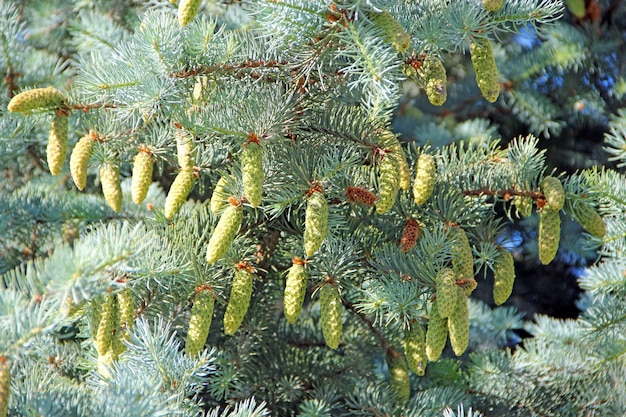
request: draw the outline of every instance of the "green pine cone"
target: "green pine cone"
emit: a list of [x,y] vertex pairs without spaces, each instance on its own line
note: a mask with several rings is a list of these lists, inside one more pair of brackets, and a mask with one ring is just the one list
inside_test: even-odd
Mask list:
[[83,190],[85,188],[87,180],[87,171],[88,163],[92,153],[95,142],[95,135],[90,131],[87,135],[83,136],[77,143],[73,149],[70,158],[70,169],[71,175],[76,186],[79,190]]
[[194,19],[198,12],[201,4],[203,0],[180,0],[178,7],[178,15],[179,25],[183,27],[190,23]]
[[440,315],[443,319],[449,317],[456,308],[458,301],[459,292],[458,291],[459,287],[456,283],[456,279],[454,270],[449,268],[442,268],[438,273],[436,279],[436,286],[437,308]]
[[391,154],[385,155],[380,163],[379,170],[378,185],[379,197],[376,204],[376,212],[379,214],[383,214],[389,210],[393,206],[400,187],[400,181],[401,171],[397,159]]
[[107,203],[115,212],[119,212],[121,208],[123,196],[122,193],[119,172],[119,166],[111,164],[105,164],[100,167],[100,178],[103,194]]
[[99,356],[103,356],[106,354],[110,347],[115,334],[119,325],[119,309],[117,296],[107,295],[102,303],[101,312],[101,316],[97,331],[97,334],[94,343]]
[[539,229],[538,241],[539,255],[540,262],[544,265],[549,264],[554,258],[558,250],[560,235],[560,225],[561,221],[558,211],[549,209],[546,205],[542,210],[540,214]]
[[410,330],[405,334],[404,343],[404,350],[407,362],[409,367],[412,372],[419,376],[423,376],[427,365],[426,344],[425,333],[423,329],[420,325],[413,323]]
[[398,354],[393,357],[389,358],[389,363],[388,363],[391,387],[396,396],[397,400],[402,404],[404,404],[409,400],[410,394],[410,387],[409,370],[407,366],[407,362],[402,355]]
[[324,284],[320,290],[320,319],[323,336],[328,347],[335,349],[340,345],[343,326],[342,317],[342,302],[337,288],[331,284]]
[[222,258],[227,252],[235,238],[243,221],[243,212],[241,207],[230,204],[223,212],[212,234],[208,244],[206,258],[207,263],[211,264]]
[[311,257],[321,246],[327,234],[328,222],[328,203],[323,193],[319,191],[314,191],[308,199],[305,215],[305,229],[303,239],[305,252],[307,257]]
[[134,163],[131,182],[131,191],[132,199],[135,204],[140,204],[145,198],[152,180],[152,175],[154,164],[154,160],[149,151],[140,150],[134,158]]
[[225,191],[225,186],[228,180],[227,176],[222,176],[217,182],[212,194],[210,201],[210,209],[213,214],[217,215],[220,210],[228,204],[228,196]]
[[225,313],[224,320],[224,330],[226,335],[233,335],[241,325],[249,307],[253,288],[253,280],[254,276],[247,268],[243,268],[236,271],[231,290],[230,296]]
[[595,237],[602,238],[606,235],[606,226],[602,218],[593,208],[588,205],[583,203],[578,206],[576,211],[573,214],[574,219],[588,232]]
[[436,300],[432,305],[432,307],[429,318],[426,334],[426,353],[429,361],[434,362],[441,356],[447,340],[448,334],[448,319],[442,318],[438,311]]
[[470,328],[469,317],[468,301],[467,297],[463,294],[461,289],[458,290],[460,294],[458,298],[457,308],[453,312],[448,318],[448,327],[451,345],[456,356],[459,356],[464,353],[468,346],[469,340],[469,332]]
[[195,151],[193,136],[189,132],[185,131],[177,130],[175,134],[177,149],[177,157],[178,163],[182,170],[192,170],[195,164],[195,160],[196,156]]
[[512,292],[515,278],[515,272],[513,256],[505,248],[499,248],[499,256],[496,261],[494,267],[494,277],[493,298],[496,305],[501,305],[509,298]]
[[568,9],[576,18],[581,19],[585,17],[586,16],[586,12],[585,1],[583,0],[565,0],[565,4]]
[[468,279],[474,277],[473,259],[472,250],[469,241],[465,232],[462,228],[457,226],[452,229],[450,236],[453,240],[451,252],[452,258],[452,265],[457,277],[461,279]]
[[127,330],[129,330],[133,327],[134,323],[135,308],[134,301],[130,288],[127,287],[117,294],[119,309],[119,324]]
[[475,72],[478,86],[485,98],[490,102],[495,102],[499,96],[500,88],[498,73],[491,42],[488,38],[484,38],[477,42],[471,42],[470,47],[471,59]]
[[413,186],[413,194],[416,205],[423,205],[429,198],[434,190],[436,169],[435,161],[432,155],[423,153],[418,158],[415,179]]
[[299,260],[295,259],[287,275],[284,294],[284,314],[288,322],[291,324],[295,323],[301,312],[307,287],[307,275],[304,263]]
[[211,324],[214,309],[215,299],[211,291],[206,288],[196,293],[189,321],[189,325],[185,347],[186,353],[191,357],[196,357],[203,348],[206,342]]
[[0,356],[0,417],[6,417],[8,412],[8,405],[11,393],[11,378],[10,369],[9,365],[5,356]]
[[533,205],[533,201],[532,197],[524,196],[514,196],[514,202],[518,215],[524,217],[529,217],[532,213]]
[[565,201],[565,195],[563,187],[559,179],[551,176],[547,176],[542,180],[541,185],[541,189],[545,197],[547,203],[549,207],[549,209],[557,211],[562,209]]
[[483,7],[488,11],[495,11],[499,10],[502,6],[503,4],[503,0],[483,0]]
[[60,116],[55,114],[52,119],[46,151],[47,155],[47,160],[50,171],[52,175],[57,175],[61,173],[66,157],[68,137],[69,117],[65,116]]
[[242,180],[245,196],[249,203],[254,207],[260,206],[262,199],[262,188],[264,179],[263,160],[263,149],[259,143],[255,142],[250,142],[244,146],[241,157],[242,173]]
[[176,213],[180,210],[180,208],[185,202],[194,184],[195,178],[193,171],[181,170],[178,174],[172,184],[165,201],[165,217],[168,219],[172,219]]
[[445,103],[447,96],[447,77],[446,70],[442,62],[437,57],[428,56],[423,63],[421,70],[423,75],[422,76],[425,81],[425,88],[428,99],[430,103],[436,106],[440,106]]
[[374,24],[382,30],[383,34],[383,39],[399,52],[404,52],[409,49],[411,39],[401,24],[387,11],[385,10],[379,13],[372,12],[368,16]]
[[7,109],[11,112],[25,113],[33,110],[44,109],[52,110],[61,107],[65,100],[65,96],[58,90],[52,87],[46,87],[44,88],[37,88],[19,93],[10,100]]

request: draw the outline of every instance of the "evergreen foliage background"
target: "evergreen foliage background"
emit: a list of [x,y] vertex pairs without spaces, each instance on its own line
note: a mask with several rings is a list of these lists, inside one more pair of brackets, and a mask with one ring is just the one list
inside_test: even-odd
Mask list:
[[[489,13],[480,1],[400,0],[286,0],[204,1],[191,24],[179,26],[177,5],[163,0],[0,1],[0,169],[0,406],[0,416],[266,416],[618,416],[626,413],[626,219],[626,157],[625,62],[626,6],[617,0],[585,1],[585,16],[577,17],[558,0],[505,0],[502,9]],[[440,360],[429,362],[423,377],[410,372],[410,393],[405,402],[406,381],[394,377],[394,359],[404,356],[403,339],[411,327],[427,328],[437,287],[437,272],[457,259],[452,236],[458,225],[468,233],[478,287],[469,299],[470,347],[458,358],[448,344]],[[86,189],[78,192],[65,161],[61,175],[51,176],[45,154],[54,110],[11,114],[6,105],[20,92],[52,85],[66,96],[69,125],[68,158],[78,140],[92,130],[98,138],[89,161]],[[207,244],[223,211],[212,212],[210,201],[220,177],[227,178],[224,197],[243,198],[241,154],[249,142],[258,139],[263,150],[263,201],[257,208],[243,200],[243,223],[227,253],[215,263],[206,263]],[[348,199],[347,187],[363,187],[381,197],[381,167],[396,143],[391,130],[399,136],[413,175],[421,153],[435,156],[435,189],[427,203],[416,205],[411,190],[400,190],[391,209],[385,213]],[[546,202],[540,182],[549,175],[558,176],[565,190],[559,250],[553,263],[541,265],[538,258],[538,212]],[[105,301],[129,293],[135,306],[133,321],[114,330],[120,354],[113,360],[98,352],[96,339]],[[469,53],[469,43],[489,38],[493,44],[501,91],[494,104],[485,100],[478,89]],[[193,190],[171,220],[164,211],[166,197],[179,171],[177,140],[189,137],[195,150]],[[231,336],[225,336],[223,319],[234,279],[247,264],[256,275],[250,305],[240,328]],[[295,324],[289,324],[283,314],[284,283],[294,256],[307,260],[308,287],[302,312]],[[216,299],[208,339],[198,356],[185,351],[192,305],[206,287]],[[308,196],[322,190],[328,203],[328,233],[318,251],[307,259],[303,245]],[[340,291],[343,329],[338,349],[328,348],[322,330],[319,287],[332,284]],[[432,56],[442,61],[447,71],[447,100],[442,107],[431,105],[424,91],[428,80],[406,69]],[[502,247],[513,254],[517,272],[513,295],[505,305],[495,307],[491,293]],[[136,205],[131,198],[133,159],[146,148],[156,163],[145,201]],[[119,167],[123,200],[120,211],[113,211],[103,196],[100,167],[108,164]],[[400,51],[373,17],[383,9],[392,14],[410,37],[410,48]],[[602,237],[590,235],[578,223],[589,208],[601,214],[607,233]],[[423,234],[406,254],[400,244],[407,217],[418,221]],[[522,218],[514,202],[517,195],[535,199],[533,215]],[[567,301],[570,310],[550,304],[560,297]]]

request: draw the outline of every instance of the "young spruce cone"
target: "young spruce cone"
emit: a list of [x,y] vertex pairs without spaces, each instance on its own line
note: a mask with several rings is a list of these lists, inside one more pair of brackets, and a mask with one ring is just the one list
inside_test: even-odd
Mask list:
[[231,291],[224,318],[224,330],[226,335],[233,335],[241,325],[249,307],[253,286],[253,273],[249,271],[248,267],[239,267],[235,274],[232,286]]
[[408,365],[411,371],[420,376],[424,376],[428,359],[426,353],[426,344],[425,333],[422,327],[413,321],[410,330],[405,333],[404,342],[404,350]]
[[207,263],[211,264],[222,258],[227,252],[235,238],[241,226],[243,219],[243,211],[240,205],[233,201],[223,212],[209,240],[206,256]]
[[177,175],[168,192],[165,203],[165,217],[168,219],[172,219],[186,200],[194,184],[195,178],[193,171],[187,170],[181,170]]
[[245,196],[249,203],[254,207],[260,206],[262,199],[262,188],[264,179],[263,160],[263,149],[258,142],[252,141],[243,146],[241,158],[242,174],[242,180]]
[[544,265],[549,264],[554,258],[558,250],[560,237],[560,229],[561,219],[560,221],[559,211],[550,209],[546,206],[542,210],[540,214],[539,229],[538,240],[539,256],[540,262]]
[[413,194],[416,205],[423,205],[429,198],[434,190],[436,167],[434,159],[431,154],[422,153],[418,158],[415,179],[413,186]]
[[111,164],[105,164],[100,167],[100,178],[103,194],[107,203],[115,212],[119,212],[121,208],[123,196],[122,193],[119,172],[119,166]]
[[459,356],[464,353],[467,348],[469,341],[469,334],[470,326],[469,319],[468,298],[462,293],[462,289],[458,288],[459,295],[457,298],[457,307],[448,318],[448,327],[451,345],[456,356]]
[[456,284],[456,279],[454,270],[447,268],[442,268],[438,273],[436,279],[437,310],[442,318],[446,318],[450,316],[457,307],[459,294],[459,288]]
[[432,362],[436,361],[441,356],[447,340],[448,334],[448,320],[441,317],[437,307],[437,300],[432,305],[431,311],[429,316],[426,334],[426,352],[428,359]]
[[191,312],[187,337],[185,347],[186,353],[191,357],[197,356],[204,346],[206,342],[211,324],[213,315],[215,298],[211,290],[205,286],[197,290]]
[[154,160],[148,148],[142,147],[135,157],[134,160],[131,183],[131,191],[132,199],[135,204],[140,204],[145,198],[152,180],[152,175],[154,163]]
[[46,151],[48,165],[52,175],[57,175],[61,173],[66,157],[68,137],[69,117],[64,115],[59,115],[55,114],[52,119]]
[[12,98],[8,105],[7,109],[11,112],[26,113],[33,110],[46,109],[52,110],[60,107],[64,103],[65,97],[62,93],[55,88],[51,87],[47,87],[45,88],[37,88],[21,92]]
[[510,252],[503,248],[498,248],[499,256],[495,262],[494,277],[493,298],[496,305],[501,305],[509,298],[512,292],[515,278],[514,260]]
[[320,191],[314,191],[308,199],[305,215],[304,247],[307,257],[312,256],[320,247],[326,237],[328,224],[328,204],[324,194]]
[[178,7],[178,15],[179,25],[184,27],[192,21],[198,13],[202,0],[180,0]]
[[339,346],[341,339],[343,325],[342,318],[342,302],[337,288],[332,284],[327,283],[322,286],[320,290],[320,320],[322,328],[322,332],[326,343],[331,349],[335,349]]
[[488,38],[484,38],[479,41],[471,42],[470,47],[471,59],[475,72],[478,86],[485,98],[490,102],[495,102],[499,96],[500,88],[499,78],[494,56],[492,43]]
[[91,131],[81,138],[73,148],[70,158],[70,170],[72,178],[76,186],[79,190],[83,190],[85,188],[87,180],[87,171],[88,163],[92,153],[95,142],[96,135]]
[[299,258],[295,257],[292,265],[289,269],[286,280],[284,295],[284,313],[287,320],[290,324],[295,323],[301,312],[304,299],[307,287],[307,275],[304,261]]
[[606,226],[602,218],[593,208],[588,205],[583,203],[584,204],[579,205],[573,216],[585,230],[595,237],[602,238],[606,235]]
[[379,170],[378,184],[379,188],[379,198],[376,205],[376,212],[379,214],[384,214],[394,205],[397,194],[398,194],[400,182],[400,168],[397,159],[390,153],[385,155],[380,163]]

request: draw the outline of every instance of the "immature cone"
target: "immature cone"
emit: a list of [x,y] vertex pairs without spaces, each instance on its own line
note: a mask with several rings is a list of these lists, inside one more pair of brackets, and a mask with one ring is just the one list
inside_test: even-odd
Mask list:
[[180,26],[185,26],[193,20],[197,14],[199,10],[202,0],[180,0],[178,7],[178,18]]
[[423,153],[418,158],[415,179],[413,186],[413,194],[416,205],[423,205],[429,198],[434,190],[435,184],[436,165],[433,156],[429,154]]
[[396,396],[397,400],[402,404],[406,403],[409,399],[410,395],[410,387],[409,370],[407,366],[407,362],[401,354],[393,354],[389,359],[388,363],[391,387]]
[[523,217],[528,217],[532,214],[533,202],[532,197],[524,196],[514,196],[514,202],[515,206],[519,215]]
[[193,136],[189,132],[183,131],[176,131],[175,135],[177,148],[177,157],[178,163],[182,170],[193,170],[195,163],[195,152],[193,140]]
[[491,11],[495,11],[499,10],[502,6],[503,4],[503,0],[483,0],[483,6],[486,10]]
[[498,73],[491,42],[488,38],[484,38],[479,41],[470,43],[471,60],[475,71],[477,83],[484,97],[490,102],[495,102],[499,96],[500,88]]
[[414,247],[416,243],[418,238],[422,236],[423,233],[417,221],[411,218],[407,218],[406,222],[400,241],[401,248],[404,253],[408,252]]
[[457,307],[459,295],[459,288],[456,284],[455,271],[449,268],[442,268],[438,273],[436,279],[436,286],[437,308],[439,315],[443,318],[448,318]]
[[48,109],[50,110],[59,108],[64,103],[65,97],[62,93],[55,88],[51,87],[47,87],[45,88],[37,88],[19,93],[11,99],[7,107],[10,112],[15,112],[24,113],[40,109]]
[[375,194],[368,190],[361,187],[356,187],[348,186],[346,189],[346,194],[348,197],[349,201],[358,203],[369,206],[375,206],[377,198]]
[[499,256],[496,261],[494,267],[494,277],[493,298],[496,305],[501,305],[508,299],[512,292],[515,276],[514,262],[513,257],[510,252],[503,248],[498,248]]
[[322,332],[327,346],[335,350],[340,344],[343,325],[342,320],[342,302],[337,288],[331,284],[324,284],[320,290],[320,320],[322,328]]
[[404,342],[404,350],[407,362],[409,367],[412,372],[419,376],[423,376],[427,365],[426,344],[425,333],[422,327],[416,323],[412,323],[411,329],[405,333]]
[[429,55],[424,61],[420,70],[425,83],[425,88],[428,99],[430,103],[436,106],[440,106],[445,103],[447,96],[447,77],[446,70],[442,62],[437,58]]
[[551,176],[547,176],[542,180],[541,185],[541,189],[545,197],[547,203],[550,209],[556,211],[561,210],[564,204],[565,200],[565,195],[563,187],[559,179]]
[[539,229],[538,240],[539,256],[540,262],[544,265],[549,264],[554,258],[558,250],[560,235],[560,225],[561,221],[558,211],[549,209],[548,207],[544,207],[540,214]]
[[85,188],[87,180],[87,171],[88,163],[92,153],[95,142],[95,134],[91,130],[87,135],[83,136],[77,143],[72,151],[70,158],[70,169],[71,175],[76,186],[79,190],[83,190]]
[[400,170],[397,159],[391,154],[386,154],[380,163],[379,168],[378,186],[379,188],[379,198],[376,204],[376,212],[379,214],[383,214],[389,210],[394,205],[397,194],[399,190],[400,180]]
[[150,152],[147,148],[141,148],[134,159],[134,164],[132,173],[131,190],[132,199],[135,204],[140,204],[145,198],[152,180],[152,175],[154,164],[154,160]]
[[287,320],[290,324],[294,324],[301,313],[303,303],[307,287],[307,275],[304,262],[296,257],[293,261],[292,265],[289,269],[286,280],[284,295],[284,314]]
[[219,211],[228,204],[228,196],[225,191],[225,186],[227,182],[227,176],[222,176],[217,182],[212,194],[210,201],[210,209],[213,214],[218,214]]
[[185,347],[186,353],[191,357],[197,356],[204,346],[208,335],[212,320],[215,299],[211,290],[207,287],[201,289],[196,293],[189,321],[189,325]]
[[9,364],[7,362],[7,358],[4,356],[0,356],[0,417],[6,417],[8,410],[8,404],[11,392],[11,377]]
[[387,148],[389,152],[397,161],[400,172],[400,178],[399,183],[400,189],[405,190],[409,189],[411,184],[411,173],[406,156],[406,154],[401,144],[395,134],[388,130],[383,131],[383,138],[387,140]]
[[173,183],[172,184],[165,201],[165,217],[168,219],[172,219],[186,200],[194,184],[195,178],[193,171],[187,170],[182,170],[177,175]]
[[107,295],[101,306],[101,316],[95,340],[95,346],[99,356],[103,356],[106,354],[110,347],[115,333],[119,325],[119,309],[117,296]]
[[[456,356],[459,356],[464,353],[467,348],[469,341],[469,334],[470,326],[469,319],[468,298],[463,294],[459,294],[457,307],[448,318],[448,327],[451,345]],[[460,293],[462,290],[458,289]]]
[[249,203],[254,207],[260,206],[262,199],[262,188],[264,179],[263,160],[263,149],[259,143],[253,141],[244,145],[241,157],[242,173],[242,180],[245,196]]
[[577,18],[581,19],[585,17],[586,13],[585,0],[565,0],[565,4],[569,11]]
[[47,160],[50,171],[52,175],[57,175],[61,173],[66,157],[68,137],[69,117],[55,114],[52,119],[46,151],[47,155]]
[[473,260],[472,250],[469,241],[465,232],[462,228],[457,226],[452,228],[450,235],[452,242],[451,254],[452,256],[452,265],[457,277],[463,279],[469,279],[474,277]]
[[574,219],[588,232],[595,237],[602,238],[606,235],[606,226],[602,218],[593,208],[586,204],[580,204],[577,209],[573,214]]
[[246,268],[241,268],[236,271],[232,286],[231,291],[224,318],[224,330],[226,335],[232,335],[240,326],[248,310],[253,288],[253,281],[254,275]]
[[117,165],[109,164],[105,164],[100,167],[100,178],[103,194],[108,205],[117,213],[121,208],[123,198],[122,193],[119,172],[119,168]]
[[374,24],[382,30],[383,34],[383,39],[390,44],[399,52],[405,52],[410,46],[410,38],[401,24],[387,11],[385,9],[380,13],[372,13],[368,15]]
[[119,310],[119,322],[120,326],[124,327],[126,331],[130,330],[133,327],[134,323],[135,308],[134,301],[130,288],[127,287],[117,294]]
[[238,232],[243,220],[243,212],[241,206],[230,204],[223,212],[212,234],[208,244],[206,258],[207,263],[212,264],[223,257],[230,247]]
[[305,215],[304,247],[307,257],[311,257],[320,247],[326,237],[328,225],[328,203],[323,193],[319,191],[314,191],[308,199]]
[[441,356],[447,340],[448,334],[448,319],[442,318],[437,309],[437,302],[435,301],[432,305],[426,333],[426,353],[429,361],[434,362]]

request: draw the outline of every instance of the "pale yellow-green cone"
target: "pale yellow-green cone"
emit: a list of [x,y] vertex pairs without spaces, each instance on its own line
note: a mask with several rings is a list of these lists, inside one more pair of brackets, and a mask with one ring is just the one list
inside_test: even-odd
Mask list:
[[91,131],[81,138],[77,143],[72,151],[70,158],[70,170],[72,178],[76,186],[79,190],[83,190],[85,188],[87,181],[87,171],[88,163],[92,153],[95,142],[95,134]]
[[442,62],[436,57],[429,55],[424,61],[422,65],[421,72],[423,78],[425,82],[425,90],[430,103],[436,106],[440,106],[444,104],[447,98],[447,77],[446,70]]
[[470,327],[469,318],[468,299],[459,287],[459,294],[457,307],[448,318],[448,327],[451,345],[456,356],[459,356],[464,353],[468,346],[469,340],[469,333]]
[[547,203],[549,207],[549,209],[557,211],[562,209],[565,201],[565,195],[563,187],[561,181],[557,178],[550,176],[548,176],[542,179],[541,185],[541,189],[545,197]]
[[326,237],[328,225],[328,203],[323,193],[319,191],[314,191],[308,199],[305,215],[305,229],[303,239],[303,243],[306,255],[310,257],[318,250]]
[[135,204],[140,204],[145,199],[152,181],[152,176],[154,164],[154,160],[150,152],[142,149],[137,154],[134,159],[134,163],[131,182],[131,191],[132,199]]
[[401,24],[387,11],[384,10],[379,13],[373,12],[368,15],[374,24],[382,30],[383,34],[383,39],[390,44],[399,52],[405,52],[410,46],[410,38],[409,36]]
[[298,258],[294,258],[292,266],[289,269],[286,280],[284,295],[284,314],[288,322],[292,324],[296,322],[301,312],[307,288],[307,275],[304,263]]
[[428,359],[426,353],[426,342],[424,329],[419,325],[415,323],[412,323],[411,329],[405,333],[404,342],[404,350],[408,366],[412,372],[419,376],[424,376]]
[[131,292],[130,288],[127,287],[117,294],[118,299],[119,311],[119,321],[120,325],[125,327],[126,330],[129,330],[133,327],[134,323],[135,308],[133,296]]
[[435,161],[432,155],[424,153],[422,153],[418,158],[416,169],[415,180],[413,186],[413,194],[416,205],[423,205],[430,197],[434,189],[436,180],[435,176],[436,172],[436,168]]
[[52,119],[46,151],[48,165],[52,175],[57,175],[61,173],[66,157],[68,137],[69,120],[69,116],[55,114]]
[[116,213],[121,209],[123,198],[119,172],[119,168],[117,165],[109,164],[105,164],[100,167],[100,178],[103,194],[107,203]]
[[486,10],[491,11],[495,11],[499,10],[502,6],[503,4],[503,0],[483,0],[483,6]]
[[343,310],[342,305],[341,298],[337,289],[333,284],[324,284],[320,290],[320,319],[323,336],[328,347],[332,349],[337,349],[341,341],[342,329],[343,329],[342,314]]
[[100,356],[104,356],[110,348],[114,335],[117,331],[119,324],[119,309],[117,296],[112,295],[107,295],[102,304],[100,319],[95,340],[94,339],[96,350]]
[[263,160],[263,149],[259,143],[255,142],[248,142],[243,148],[241,158],[242,182],[245,196],[249,203],[254,207],[260,206],[262,199],[262,188],[264,179]]
[[177,175],[171,186],[166,198],[164,214],[167,219],[172,219],[176,213],[177,214],[181,207],[185,202],[194,185],[195,177],[193,171],[187,170],[182,170]]
[[459,294],[458,290],[459,288],[456,284],[455,271],[450,268],[442,268],[437,275],[436,280],[437,288],[436,286],[437,308],[439,313],[442,318],[448,318],[457,307]]
[[393,206],[400,187],[400,169],[397,158],[396,158],[391,154],[386,154],[381,161],[379,166],[378,189],[379,198],[376,203],[376,212],[379,214],[384,214]]
[[193,306],[191,312],[185,348],[187,354],[191,357],[196,357],[203,348],[206,342],[211,325],[214,308],[214,304],[215,298],[212,292],[208,289],[204,289],[196,293]]
[[606,226],[602,218],[593,208],[588,205],[583,203],[578,207],[573,216],[585,230],[595,237],[602,238],[606,235]]
[[494,277],[493,298],[496,305],[501,305],[509,298],[512,292],[515,278],[515,272],[513,256],[505,248],[499,248],[499,257],[496,259],[494,267]]
[[513,200],[518,214],[522,217],[529,217],[532,213],[533,205],[533,201],[532,197],[526,196],[515,196]]
[[436,361],[441,356],[447,340],[448,334],[448,319],[442,318],[437,309],[437,302],[435,301],[432,305],[431,311],[429,316],[426,334],[426,352],[428,359],[432,362]]
[[406,360],[404,358],[401,354],[397,354],[389,358],[388,363],[391,387],[399,403],[404,404],[409,400],[410,394],[410,386],[409,371]]
[[211,264],[222,258],[226,253],[230,247],[238,232],[243,220],[243,212],[241,207],[230,204],[223,212],[212,234],[208,244],[206,258],[207,263]]
[[560,237],[561,223],[559,212],[555,210],[551,210],[547,206],[542,209],[540,215],[538,241],[539,255],[540,262],[544,265],[549,264],[554,258],[558,250]]
[[185,26],[193,20],[197,14],[199,10],[202,0],[180,0],[178,7],[178,18],[180,26]]
[[495,102],[499,96],[500,88],[499,78],[491,42],[488,38],[484,38],[478,41],[471,42],[470,46],[471,60],[475,71],[477,84],[483,95],[489,102]]
[[474,277],[473,260],[472,250],[469,241],[465,232],[459,225],[451,229],[450,236],[453,242],[451,252],[453,268],[456,274],[457,278],[464,279],[469,279]]
[[224,331],[226,335],[233,335],[241,325],[249,307],[253,286],[254,274],[244,267],[236,271],[232,286],[231,291],[224,318]]
[[11,393],[11,377],[10,368],[6,356],[0,356],[0,417],[6,417],[8,410],[8,405]]
[[182,170],[192,171],[194,167],[196,156],[196,151],[194,141],[192,134],[186,131],[182,131],[178,130],[175,134],[177,149],[177,159],[178,163]]
[[586,14],[585,0],[565,0],[565,4],[569,11],[577,18],[582,19]]
[[33,110],[46,109],[53,110],[61,107],[65,100],[65,96],[58,90],[52,87],[47,87],[43,88],[37,88],[19,93],[11,99],[7,107],[7,109],[11,112],[25,113]]
[[227,176],[222,176],[217,182],[212,194],[210,201],[210,209],[213,214],[217,215],[220,210],[228,204],[228,196],[225,191],[225,186],[227,182]]

